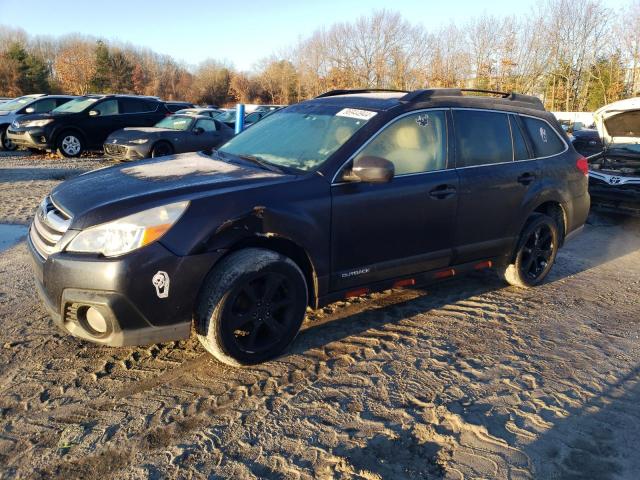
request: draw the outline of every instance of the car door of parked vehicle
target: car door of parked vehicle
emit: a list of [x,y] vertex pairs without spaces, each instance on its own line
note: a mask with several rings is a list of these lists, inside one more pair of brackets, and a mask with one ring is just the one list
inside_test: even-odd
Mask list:
[[520,226],[525,214],[522,207],[527,193],[540,179],[540,167],[537,161],[532,159],[519,122],[515,116],[500,112],[466,109],[452,109],[455,134],[456,168],[459,175],[459,199],[457,223],[455,238],[455,263],[463,263],[503,255],[518,234],[516,225]]
[[399,117],[366,143],[354,157],[373,156],[385,158],[395,165],[395,177],[388,183],[382,184],[343,182],[343,173],[350,170],[351,162],[338,172],[332,186],[332,267],[331,288],[337,290],[380,280],[448,266],[451,258],[457,203],[456,191],[458,183],[456,171],[448,166],[447,110],[423,110]]
[[[188,151],[209,150],[217,146],[220,141],[220,133],[217,128],[216,123],[211,119],[198,119],[195,124],[192,130],[192,138],[193,136],[192,145],[195,147]],[[197,129],[202,129],[202,133],[197,133]]]
[[[108,135],[114,131],[124,127],[119,112],[118,99],[111,98],[99,102],[93,105],[87,113],[88,118],[83,121],[82,125],[85,136],[85,140],[89,148],[101,148]],[[90,113],[93,111],[97,112],[97,115]]]

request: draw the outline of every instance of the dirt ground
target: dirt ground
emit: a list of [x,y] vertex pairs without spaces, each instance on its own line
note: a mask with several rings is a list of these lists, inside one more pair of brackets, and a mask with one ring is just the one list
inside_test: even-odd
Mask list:
[[[505,286],[491,273],[462,278],[430,288],[392,291],[332,306],[308,316],[303,331],[285,356],[254,368],[232,369],[216,363],[195,340],[135,348],[105,348],[59,333],[36,297],[24,241],[0,254],[0,478],[234,478],[316,478],[401,479],[405,478],[594,479],[634,479],[640,477],[640,221],[592,215],[583,234],[563,248],[548,283],[530,291]],[[0,223],[27,223],[38,202],[59,180],[109,163],[98,158],[70,161],[13,155],[0,157]]]

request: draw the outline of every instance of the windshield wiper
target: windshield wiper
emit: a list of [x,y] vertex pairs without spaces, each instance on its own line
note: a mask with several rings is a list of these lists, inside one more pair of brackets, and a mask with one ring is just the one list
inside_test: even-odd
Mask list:
[[284,173],[281,168],[265,160],[258,156],[252,155],[237,155],[240,159],[246,160],[258,165],[267,170],[280,173]]

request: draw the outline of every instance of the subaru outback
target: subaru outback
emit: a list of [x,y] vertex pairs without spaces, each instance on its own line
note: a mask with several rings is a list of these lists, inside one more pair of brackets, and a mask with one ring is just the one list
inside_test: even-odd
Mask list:
[[432,89],[409,92],[359,90],[333,91],[274,113],[209,154],[197,153],[174,155],[89,172],[60,184],[42,201],[28,235],[39,290],[56,324],[70,334],[105,345],[135,345],[188,338],[193,324],[202,345],[220,361],[233,365],[257,364],[281,353],[295,338],[306,311],[345,298],[454,277],[471,271],[493,268],[511,285],[533,287],[546,278],[563,243],[583,226],[589,210],[587,161],[572,148],[559,124],[537,98],[517,94],[473,95],[459,89]]

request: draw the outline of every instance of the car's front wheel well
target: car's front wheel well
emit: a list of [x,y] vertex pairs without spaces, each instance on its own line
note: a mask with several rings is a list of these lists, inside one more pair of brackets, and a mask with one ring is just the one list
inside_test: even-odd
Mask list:
[[305,249],[289,239],[277,236],[254,236],[244,239],[236,244],[229,250],[225,256],[242,249],[249,248],[261,248],[271,250],[281,254],[291,259],[300,269],[303,273],[307,284],[308,294],[308,305],[316,309],[318,296],[318,284],[316,272],[312,262],[308,254]]
[[538,206],[533,212],[544,214],[552,218],[557,223],[560,240],[560,245],[562,245],[566,235],[566,224],[567,226],[566,212],[560,203],[556,201],[548,201]]

